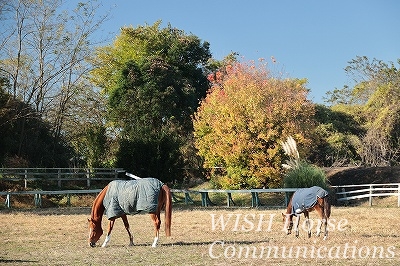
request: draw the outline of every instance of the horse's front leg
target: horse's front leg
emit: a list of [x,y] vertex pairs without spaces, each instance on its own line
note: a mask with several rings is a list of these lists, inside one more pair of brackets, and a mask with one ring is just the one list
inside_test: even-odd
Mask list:
[[106,246],[110,240],[110,235],[113,228],[115,222],[115,218],[111,218],[113,219],[110,219],[108,225],[107,234],[105,239],[102,245],[102,247],[106,247]]
[[129,236],[130,242],[129,246],[133,246],[134,244],[133,236],[130,231],[129,223],[126,215],[122,215],[121,217],[123,221],[125,228],[126,229]]
[[154,224],[155,230],[155,237],[153,242],[152,247],[156,247],[159,237],[159,232],[161,223],[160,214],[158,213],[150,213],[151,218]]
[[299,237],[299,229],[300,217],[301,215],[300,214],[296,216],[296,221],[294,225],[295,232],[295,236],[298,237]]

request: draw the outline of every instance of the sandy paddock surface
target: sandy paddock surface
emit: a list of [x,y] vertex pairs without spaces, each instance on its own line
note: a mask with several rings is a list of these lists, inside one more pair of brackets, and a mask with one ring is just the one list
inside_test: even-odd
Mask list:
[[[0,230],[0,265],[229,265],[303,265],[307,264],[320,265],[400,265],[400,208],[360,207],[333,207],[329,227],[330,232],[327,241],[315,236],[315,230],[318,220],[316,214],[312,213],[313,236],[308,238],[304,227],[300,227],[300,238],[295,238],[294,234],[286,236],[283,230],[281,209],[199,208],[187,209],[173,209],[172,237],[166,238],[162,229],[158,248],[152,248],[153,228],[150,218],[145,214],[128,217],[135,240],[135,246],[128,246],[129,241],[121,219],[116,221],[109,246],[105,248],[99,247],[104,239],[102,235],[97,247],[89,248],[87,241],[88,234],[87,221],[91,208],[66,208],[23,210],[0,210],[1,225]],[[103,219],[103,230],[108,222]],[[303,225],[303,216],[300,224]]]

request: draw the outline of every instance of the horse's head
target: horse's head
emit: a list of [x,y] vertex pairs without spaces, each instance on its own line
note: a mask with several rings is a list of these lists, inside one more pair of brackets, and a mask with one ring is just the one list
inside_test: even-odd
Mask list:
[[284,230],[285,230],[287,235],[291,234],[291,233],[293,226],[293,221],[292,219],[293,215],[291,214],[286,214],[282,213],[284,225]]
[[95,247],[97,242],[103,233],[103,231],[100,224],[91,219],[92,218],[88,219],[89,227],[89,246],[91,247]]

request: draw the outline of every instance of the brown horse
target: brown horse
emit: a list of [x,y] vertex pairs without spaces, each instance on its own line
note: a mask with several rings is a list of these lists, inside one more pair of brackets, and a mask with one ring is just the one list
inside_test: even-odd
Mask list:
[[[130,231],[127,214],[136,214],[140,212],[148,212],[154,224],[155,230],[155,236],[152,247],[156,247],[159,237],[159,233],[161,222],[160,213],[164,208],[165,212],[165,230],[166,236],[171,236],[172,200],[171,193],[168,186],[153,178],[145,178],[141,179],[128,181],[116,180],[109,183],[99,194],[94,201],[92,207],[91,216],[88,220],[89,224],[89,246],[94,247],[103,233],[102,226],[102,218],[105,211],[109,221],[107,234],[102,247],[105,247],[110,240],[110,235],[116,218],[122,218],[125,227],[129,235],[130,245],[134,245],[133,236]],[[127,202],[124,202],[122,198],[124,195],[128,197]],[[147,191],[143,191],[145,187]],[[118,184],[118,190],[116,188]]]
[[295,226],[294,226],[297,238],[299,235],[299,226],[301,213],[303,213],[306,219],[306,223],[308,230],[308,237],[311,237],[311,231],[309,219],[309,212],[316,211],[320,217],[319,226],[317,226],[317,236],[319,236],[321,231],[322,223],[324,226],[324,241],[327,237],[328,233],[327,225],[331,212],[331,205],[329,199],[328,192],[321,188],[316,186],[313,187],[301,189],[297,190],[293,195],[287,207],[286,214],[282,214],[284,223],[284,227],[287,234],[291,234],[293,226],[293,216],[297,217]]

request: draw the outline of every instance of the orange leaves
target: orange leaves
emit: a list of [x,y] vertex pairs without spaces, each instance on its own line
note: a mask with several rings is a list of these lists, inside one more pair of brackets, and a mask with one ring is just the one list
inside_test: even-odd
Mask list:
[[219,81],[209,91],[193,119],[196,139],[195,143],[200,155],[204,157],[206,165],[223,167],[236,170],[227,171],[224,179],[240,175],[240,180],[250,180],[240,186],[244,187],[267,182],[271,186],[277,185],[276,181],[280,179],[279,174],[282,157],[279,148],[279,141],[290,135],[298,134],[305,138],[311,126],[313,112],[313,104],[306,99],[307,91],[304,80],[290,79],[283,80],[271,77],[268,70],[263,66],[251,65],[237,63],[226,67],[224,73],[216,72],[213,78]]

